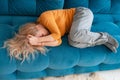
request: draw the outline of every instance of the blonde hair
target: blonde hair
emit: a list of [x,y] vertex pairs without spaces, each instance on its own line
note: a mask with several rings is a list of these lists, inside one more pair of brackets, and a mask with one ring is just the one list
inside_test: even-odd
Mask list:
[[19,29],[18,34],[15,34],[15,38],[14,36],[13,38],[8,40],[4,43],[4,47],[6,47],[9,53],[10,57],[14,57],[19,60],[22,60],[22,62],[26,59],[28,59],[28,55],[31,54],[32,54],[32,55],[34,59],[34,53],[39,52],[43,53],[41,54],[45,54],[45,53],[47,50],[47,48],[42,46],[33,46],[29,44],[29,40],[27,38],[28,33],[29,34],[34,36],[38,30],[36,27],[37,24],[33,23],[29,23],[22,25]]

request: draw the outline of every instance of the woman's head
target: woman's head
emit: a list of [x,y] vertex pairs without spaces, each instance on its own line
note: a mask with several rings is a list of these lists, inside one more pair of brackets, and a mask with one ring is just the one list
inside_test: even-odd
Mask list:
[[49,34],[48,30],[43,27],[42,25],[33,23],[29,23],[22,25],[19,29],[19,30],[17,34],[15,34],[15,36],[11,39],[7,40],[4,45],[8,50],[11,57],[14,57],[20,60],[24,60],[23,61],[27,58],[28,58],[29,53],[30,54],[33,54],[38,51],[42,53],[43,54],[45,53],[47,49],[45,47],[41,46],[33,46],[29,44],[28,35],[38,36],[39,37],[44,36]]
[[26,23],[28,24],[25,24],[21,27],[20,28],[18,34],[28,36],[28,35],[32,35],[38,37],[40,37],[45,36],[49,34],[49,32],[45,27],[40,24],[30,23]]

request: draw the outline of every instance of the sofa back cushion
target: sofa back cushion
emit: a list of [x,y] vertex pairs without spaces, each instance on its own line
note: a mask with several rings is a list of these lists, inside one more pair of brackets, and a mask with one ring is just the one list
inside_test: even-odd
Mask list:
[[64,2],[64,0],[0,0],[0,9],[1,7],[0,11],[0,15],[12,15],[16,16],[17,15],[22,16],[20,15],[25,16],[34,16],[38,15],[47,10],[58,9],[59,9],[63,8]]
[[64,4],[64,8],[78,7],[81,6],[90,8],[94,13],[104,13],[102,14],[106,13],[115,14],[120,14],[120,0],[65,0]]
[[43,12],[47,10],[61,9],[64,8],[79,7],[79,6],[86,7],[90,8],[94,13],[100,13],[104,14],[105,13],[116,14],[120,14],[120,0],[0,0],[0,15],[12,15],[17,16],[15,15],[20,16],[37,16],[41,14]]

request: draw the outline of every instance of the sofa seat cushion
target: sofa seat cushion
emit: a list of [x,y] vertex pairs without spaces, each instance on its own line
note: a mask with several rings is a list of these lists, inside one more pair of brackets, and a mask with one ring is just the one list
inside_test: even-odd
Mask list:
[[[120,63],[120,46],[118,49],[116,54],[115,54],[108,49],[108,48],[103,45],[91,47],[83,49],[76,48],[69,45],[68,42],[67,38],[67,34],[63,37],[62,38],[63,42],[60,46],[56,47],[46,47],[50,50],[49,51],[46,55],[39,54],[35,54],[35,59],[33,60],[31,55],[29,56],[30,58],[30,60],[25,62],[21,64],[21,61],[14,59],[15,58],[9,59],[11,58],[7,55],[9,54],[6,49],[2,48],[0,48],[0,63],[2,63],[0,66],[0,75],[3,75],[2,78],[5,78],[7,75],[6,80],[10,75],[12,79],[17,77],[20,78],[37,77],[38,74],[39,77],[50,76],[55,76],[67,74],[76,73],[81,73],[95,71],[100,70],[113,69],[118,67]],[[9,39],[15,36],[14,35],[18,30],[20,26],[21,25],[28,22],[34,22],[37,18],[38,17],[30,16],[0,16],[0,47],[2,47],[5,40]],[[116,15],[104,14],[95,14],[93,23],[92,28],[91,30],[94,32],[107,32],[109,33],[120,42],[120,16]],[[111,66],[109,65],[114,65],[116,66],[107,67],[105,66]],[[35,76],[32,74],[36,74]]]

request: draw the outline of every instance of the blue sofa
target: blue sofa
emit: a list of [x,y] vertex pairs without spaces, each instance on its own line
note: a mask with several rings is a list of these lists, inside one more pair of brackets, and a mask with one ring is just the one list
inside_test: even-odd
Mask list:
[[[69,45],[67,39],[67,35],[66,35],[61,39],[63,40],[62,44],[58,47],[46,47],[50,50],[49,51],[46,55],[39,54],[35,54],[35,58],[36,59],[32,60],[31,55],[29,55],[30,59],[29,61],[25,61],[25,62],[21,64],[21,61],[14,59],[14,57],[11,61],[10,58],[6,49],[4,48],[0,48],[0,80],[10,80],[34,78],[38,78],[52,76],[60,76],[72,74],[78,74],[92,72],[107,70],[111,70],[120,68],[120,46],[117,50],[117,53],[115,54],[108,49],[108,48],[103,45],[88,48],[82,49],[76,48]],[[12,38],[14,35],[18,30],[19,26],[23,24],[28,22],[32,22],[36,21],[37,17],[43,12],[49,10],[59,9],[63,9],[81,6],[87,7],[91,9],[93,11],[94,15],[94,19],[92,27],[92,31],[97,32],[107,32],[114,36],[118,41],[120,44],[120,0],[0,0],[0,47],[2,47],[4,42],[8,39]]]

